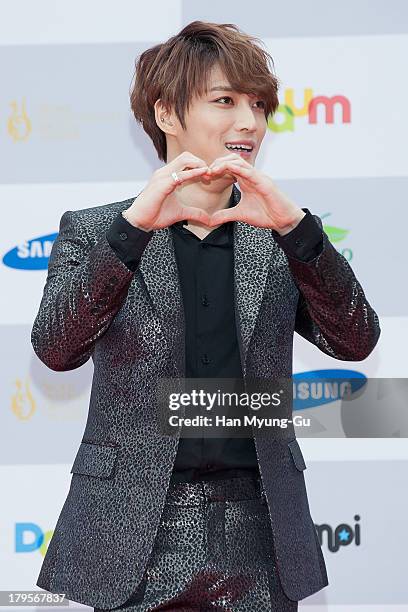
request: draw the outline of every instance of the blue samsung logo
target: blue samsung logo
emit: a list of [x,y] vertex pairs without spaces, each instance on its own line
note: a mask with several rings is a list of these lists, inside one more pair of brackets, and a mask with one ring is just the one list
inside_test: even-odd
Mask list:
[[12,249],[5,254],[2,261],[5,266],[16,269],[25,270],[47,270],[50,252],[53,244],[59,232],[57,232],[25,241]]
[[366,384],[367,380],[366,376],[360,372],[354,370],[340,369],[323,369],[293,374],[293,410],[303,410],[308,408],[312,408],[339,400],[348,395],[354,393]]

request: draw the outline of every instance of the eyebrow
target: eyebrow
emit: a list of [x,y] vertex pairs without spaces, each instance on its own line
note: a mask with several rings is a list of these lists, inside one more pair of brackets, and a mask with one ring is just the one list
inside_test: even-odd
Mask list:
[[235,91],[231,86],[227,85],[224,85],[220,84],[222,85],[217,85],[210,89],[209,91]]
[[[230,86],[225,84],[221,84],[215,86],[210,89],[209,88],[209,92],[216,91],[227,91],[236,92],[236,90]],[[256,94],[250,94],[250,96],[255,97],[258,95]]]

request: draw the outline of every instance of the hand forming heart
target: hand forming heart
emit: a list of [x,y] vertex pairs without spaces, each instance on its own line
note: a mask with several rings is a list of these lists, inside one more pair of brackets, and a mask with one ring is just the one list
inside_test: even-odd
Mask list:
[[204,177],[215,179],[227,174],[233,175],[237,180],[241,193],[240,201],[236,206],[213,213],[210,218],[210,227],[230,221],[242,221],[255,226],[267,228],[272,228],[281,233],[286,233],[296,226],[306,213],[281,192],[277,188],[270,177],[256,169],[238,154],[234,153],[216,159],[209,167],[210,171]]

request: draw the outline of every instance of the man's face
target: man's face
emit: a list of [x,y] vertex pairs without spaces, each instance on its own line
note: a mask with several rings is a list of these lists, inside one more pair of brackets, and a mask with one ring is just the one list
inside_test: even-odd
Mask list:
[[[265,103],[256,96],[229,90],[230,85],[218,65],[214,65],[210,75],[208,93],[193,99],[188,112],[185,116],[186,128],[184,132],[179,124],[177,134],[176,156],[186,150],[201,158],[210,165],[216,158],[228,155],[233,152],[237,153],[253,166],[268,125],[264,113]],[[254,145],[250,152],[225,148],[227,143],[249,141]]]

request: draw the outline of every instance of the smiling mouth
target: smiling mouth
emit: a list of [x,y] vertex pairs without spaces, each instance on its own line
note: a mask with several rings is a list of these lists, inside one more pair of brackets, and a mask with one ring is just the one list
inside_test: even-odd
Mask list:
[[225,147],[228,151],[233,152],[240,154],[249,155],[253,152],[253,148],[251,149],[246,149],[230,148],[225,145]]

